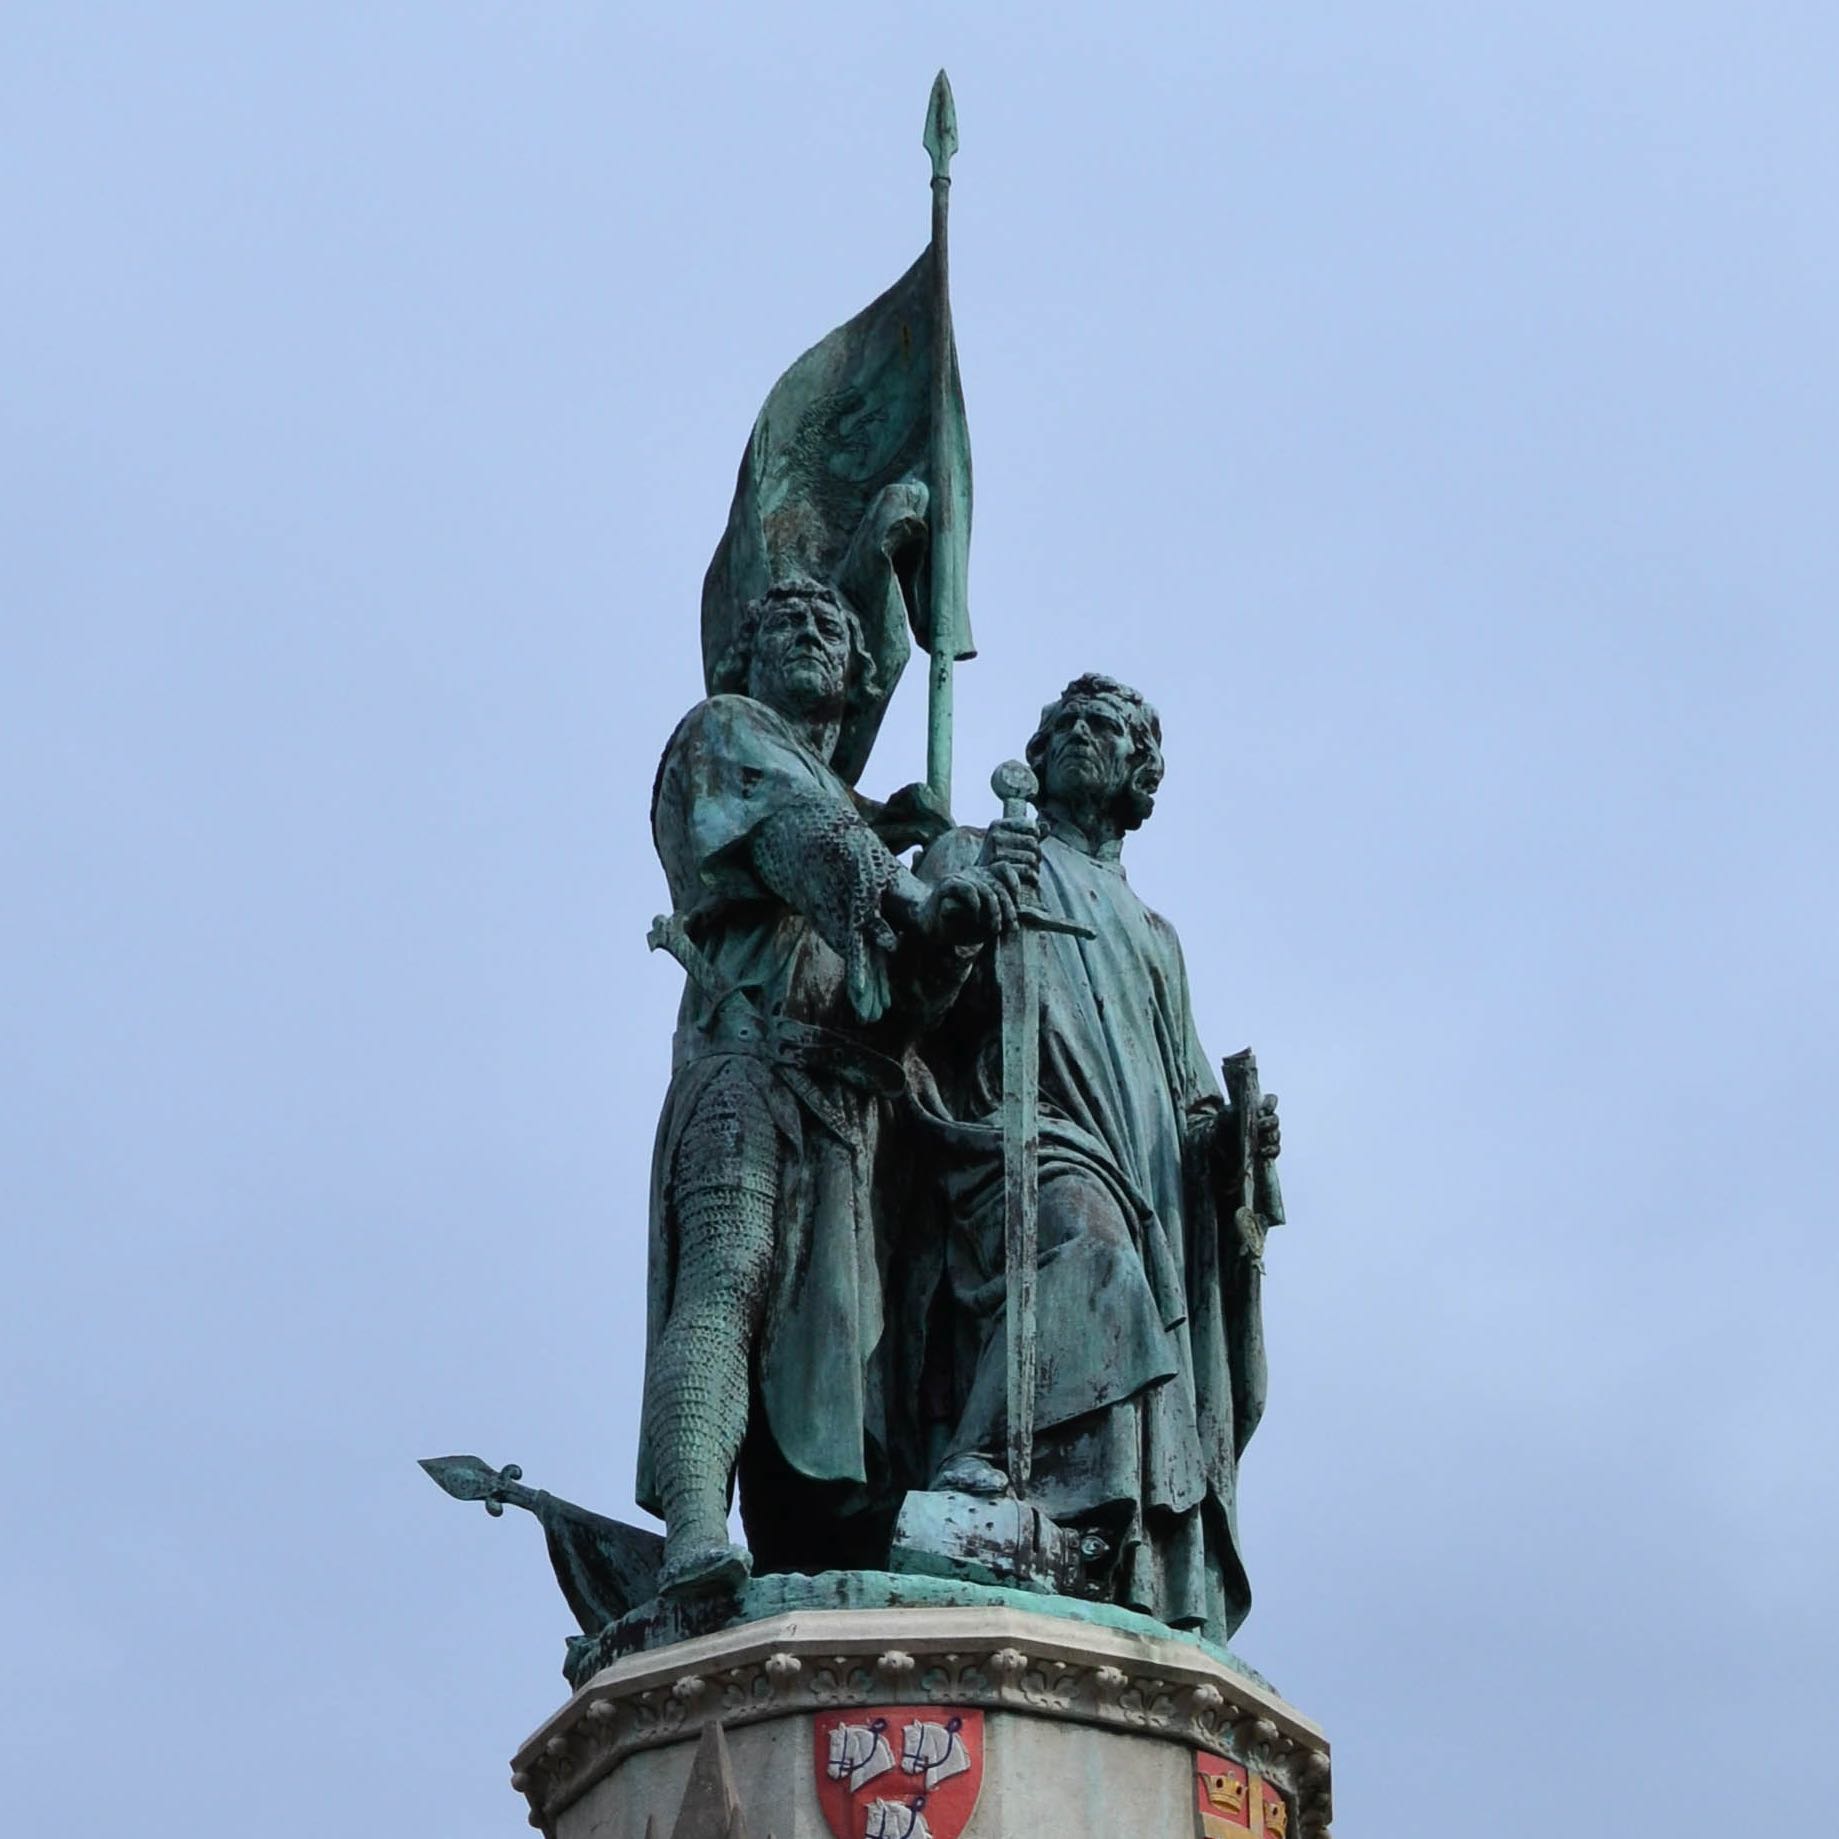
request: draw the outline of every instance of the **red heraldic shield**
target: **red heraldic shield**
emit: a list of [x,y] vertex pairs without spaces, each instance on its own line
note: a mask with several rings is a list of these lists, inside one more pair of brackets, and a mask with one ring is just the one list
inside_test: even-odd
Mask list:
[[1254,1808],[1253,1782],[1246,1767],[1214,1754],[1202,1753],[1196,1756],[1198,1828],[1200,1839],[1250,1839],[1253,1830]]
[[819,1802],[835,1839],[959,1839],[977,1803],[984,1775],[984,1725],[982,1711],[947,1707],[850,1708],[822,1713],[814,1721],[816,1783]]
[[1242,1764],[1204,1751],[1195,1756],[1199,1839],[1288,1839],[1288,1804],[1278,1789]]

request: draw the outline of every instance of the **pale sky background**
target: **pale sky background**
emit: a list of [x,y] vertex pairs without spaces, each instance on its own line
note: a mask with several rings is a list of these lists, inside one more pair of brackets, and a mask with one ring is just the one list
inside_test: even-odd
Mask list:
[[[924,100],[943,61],[960,103],[953,279],[978,478],[971,592],[982,657],[961,674],[960,810],[1075,670],[1113,670],[1160,704],[1171,770],[1131,877],[1183,931],[1210,1050],[1254,1044],[1285,1112],[1289,1225],[1270,1248],[1271,1409],[1244,1467],[1244,1533],[1257,1601],[1240,1649],[1332,1734],[1346,1839],[1815,1832],[1829,1825],[1839,1603],[1835,1401],[1835,496],[1839,481],[1839,21],[1829,1],[1065,5],[129,4],[10,0],[0,13],[0,1142],[7,1252],[0,1287],[0,1830],[19,1834],[480,1839],[525,1831],[506,1759],[558,1702],[565,1613],[531,1522],[445,1501],[414,1459],[468,1450],[610,1513],[629,1511],[640,1352],[644,1183],[679,976],[643,944],[663,892],[645,824],[656,754],[698,687],[695,604],[752,415],[783,365],[898,275],[927,235]],[[923,672],[911,673],[866,781],[883,791],[921,772]]]

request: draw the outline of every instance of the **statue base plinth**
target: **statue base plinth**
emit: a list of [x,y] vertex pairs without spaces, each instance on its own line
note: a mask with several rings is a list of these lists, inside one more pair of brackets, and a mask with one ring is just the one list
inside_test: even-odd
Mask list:
[[531,1823],[557,1839],[945,1839],[1125,1833],[1147,1839],[1326,1839],[1330,1814],[1330,1763],[1324,1733],[1266,1686],[1190,1638],[1102,1625],[1006,1602],[976,1605],[809,1609],[751,1621],[621,1658],[593,1674],[517,1754],[512,1784],[528,1797]]

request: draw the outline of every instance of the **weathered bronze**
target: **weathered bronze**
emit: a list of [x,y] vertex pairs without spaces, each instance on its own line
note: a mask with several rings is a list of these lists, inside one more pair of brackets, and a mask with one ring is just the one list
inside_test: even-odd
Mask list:
[[[1140,693],[1105,675],[1078,675],[1045,710],[1025,754],[992,777],[1000,808],[984,829],[950,820],[952,667],[972,654],[966,603],[970,454],[950,311],[946,237],[956,113],[942,72],[926,114],[933,204],[931,244],[895,286],[790,366],[757,416],[701,600],[705,694],[669,735],[654,787],[651,825],[671,904],[649,937],[685,974],[651,1177],[646,1372],[636,1499],[664,1522],[664,1538],[588,1513],[469,1457],[426,1464],[450,1494],[535,1513],[584,1634],[571,1647],[571,1678],[617,1654],[795,1605],[957,1600],[951,1593],[1022,1589],[1072,1615],[1136,1613],[1223,1643],[1251,1600],[1237,1537],[1238,1459],[1265,1403],[1260,1294],[1266,1233],[1282,1219],[1276,1115],[1248,1051],[1225,1062],[1223,1091],[1198,1043],[1179,938],[1125,880],[1124,839],[1150,816],[1164,769],[1160,720]],[[890,699],[916,643],[930,660],[926,776],[881,801],[860,790]],[[745,1547],[727,1525],[737,1487]]]
[[[952,1409],[921,1435],[943,1449],[934,1487],[1022,1494],[1058,1522],[1095,1532],[1112,1547],[1113,1596],[1169,1624],[1226,1636],[1250,1604],[1236,1537],[1236,1459],[1262,1414],[1265,1380],[1256,1249],[1242,1230],[1241,1131],[1197,1042],[1178,937],[1128,886],[1120,859],[1125,836],[1148,818],[1163,774],[1160,721],[1141,695],[1105,676],[1083,675],[1044,711],[1027,756],[1039,779],[1040,831],[1007,815],[987,833],[957,829],[928,850],[919,873],[947,878],[995,854],[1024,863],[1043,913],[1090,933],[1018,931],[1043,953],[1032,1019],[1038,1050],[1037,1200],[1023,1174],[1020,1210],[1036,1212],[1035,1357],[1016,1361],[1010,1339],[1028,1320],[1015,1306],[1017,1079],[1013,985],[971,975],[948,1015],[929,1030],[912,1092],[924,1153],[947,1219],[945,1267],[921,1319],[952,1325],[926,1352],[927,1396],[948,1396]],[[1260,1110],[1249,1134],[1253,1174],[1277,1152],[1275,1113]],[[1013,1375],[1036,1371],[1029,1435],[1017,1435]],[[1013,1469],[1018,1443],[1032,1467],[1024,1482]]]
[[873,1360],[884,1328],[873,1188],[883,1121],[905,1087],[900,1056],[954,993],[999,915],[995,882],[978,868],[928,887],[897,859],[832,764],[846,714],[872,694],[875,665],[858,612],[834,587],[796,579],[770,587],[744,616],[712,696],[688,714],[667,746],[653,798],[653,831],[676,910],[653,930],[688,971],[653,1171],[649,1352],[638,1499],[667,1522],[664,1592],[732,1587],[748,1572],[748,1557],[725,1534],[730,1482],[741,1467],[743,1512],[756,1557],[776,1568],[859,1568],[883,1545],[891,1479],[879,1451]]
[[930,659],[927,783],[940,807],[950,809],[953,741],[953,668],[956,661],[975,655],[969,632],[966,581],[970,512],[970,461],[950,307],[948,239],[951,160],[959,145],[955,105],[947,74],[940,69],[930,97],[923,143],[930,157],[933,208],[929,271],[936,352],[943,354],[931,366],[929,457],[932,494],[929,651]]
[[497,1471],[472,1455],[425,1459],[420,1464],[445,1492],[458,1499],[481,1502],[490,1516],[499,1517],[507,1504],[529,1511],[543,1527],[552,1564],[565,1598],[585,1634],[594,1634],[656,1596],[664,1543],[656,1533],[609,1519],[544,1491],[523,1486],[521,1467],[512,1463]]

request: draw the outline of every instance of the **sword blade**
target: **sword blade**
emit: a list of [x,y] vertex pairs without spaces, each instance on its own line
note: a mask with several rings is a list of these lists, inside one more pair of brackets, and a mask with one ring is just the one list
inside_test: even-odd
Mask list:
[[1031,1474],[1036,1380],[1036,1290],[1038,1259],[1038,1065],[1039,1011],[1038,1007],[1039,941],[1035,929],[1021,925],[1002,937],[997,944],[1003,1059],[1003,1134],[1007,1369],[1007,1469],[1016,1495],[1024,1495]]

